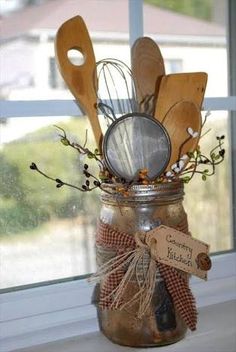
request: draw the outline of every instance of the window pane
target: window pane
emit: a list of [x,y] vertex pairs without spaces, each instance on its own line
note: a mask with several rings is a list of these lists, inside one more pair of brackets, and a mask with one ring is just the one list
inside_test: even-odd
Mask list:
[[177,1],[145,0],[146,6],[144,6],[144,34],[152,36],[157,42],[160,47],[165,62],[167,62],[166,69],[167,73],[173,73],[169,61],[182,63],[178,67],[179,72],[186,72],[203,71],[208,73],[208,81],[206,93],[206,97],[217,96],[227,96],[227,69],[226,16],[226,12],[227,0],[219,0],[213,1],[209,0]]
[[[8,143],[3,144],[0,151],[1,168],[0,173],[0,230],[1,264],[0,270],[1,282],[1,288],[28,284],[37,282],[57,279],[86,274],[94,271],[95,266],[94,251],[94,235],[99,203],[99,197],[96,191],[83,193],[72,188],[63,187],[57,190],[56,184],[42,177],[28,167],[33,162],[37,163],[38,167],[53,177],[80,186],[84,183],[83,166],[87,159],[79,155],[77,151],[62,145],[58,136],[58,131],[52,126],[42,127],[17,139],[9,140],[10,131],[20,130],[25,122],[29,126],[33,125],[38,117],[26,119],[17,118],[11,119],[2,128],[1,138],[8,137]],[[88,127],[87,118],[74,119],[70,118],[60,121],[51,118],[51,124],[56,123],[67,131],[69,140],[83,144],[85,139],[85,132]],[[41,118],[41,123],[48,122],[45,118]],[[88,147],[93,148],[88,137]],[[89,160],[91,171],[94,170]]]
[[[144,7],[144,29],[145,35],[152,35],[159,45],[165,62],[166,73],[205,71],[209,75],[205,97],[222,97],[228,95],[227,55],[226,24],[226,9],[227,1],[206,1],[178,1],[144,0],[148,7]],[[226,155],[224,163],[217,168],[216,174],[204,182],[197,174],[185,188],[185,206],[192,235],[210,244],[211,252],[215,252],[232,249],[231,208],[231,178],[230,151],[228,129],[228,113],[212,111],[204,130],[211,129],[209,133],[199,141],[201,148],[207,156],[216,143],[216,136],[225,135],[225,142]]]
[[[87,26],[93,42],[96,59],[97,61],[106,57],[112,57],[125,60],[129,57],[128,34],[129,27],[128,22],[128,1],[83,1],[71,0],[69,7],[67,1],[58,2],[46,0],[22,1],[11,1],[13,6],[9,6],[9,1],[1,2],[0,12],[1,18],[1,24],[0,39],[2,43],[0,53],[1,70],[0,79],[0,95],[2,99],[17,100],[61,99],[73,98],[71,94],[65,85],[57,68],[55,60],[54,47],[54,40],[56,32],[63,22],[77,15],[82,16]],[[122,21],[119,15],[122,14]]]
[[[96,191],[86,194],[82,194],[71,189],[56,189],[55,185],[33,173],[28,167],[32,161],[38,162],[43,169],[55,177],[67,178],[70,182],[81,185],[81,167],[85,161],[78,158],[73,150],[69,151],[56,143],[57,135],[52,125],[56,124],[74,132],[73,140],[84,141],[86,128],[88,128],[91,139],[91,128],[82,120],[37,117],[31,118],[22,118],[2,119],[0,127],[0,140],[2,144],[0,151],[1,162],[0,221],[1,260],[0,274],[1,278],[0,288],[10,287],[87,274],[95,269],[94,252],[94,234],[98,209],[99,197]],[[70,6],[64,1],[35,0],[30,2],[22,1],[6,2],[1,2],[1,26],[0,37],[1,41],[0,58],[1,65],[0,80],[0,99],[15,100],[65,99],[73,98],[61,77],[55,61],[54,44],[55,33],[62,23],[78,14],[84,18],[92,39],[97,61],[108,56],[126,61],[129,57],[128,34],[128,2],[86,1],[70,1]],[[122,12],[122,21],[118,15]],[[102,15],[98,15],[99,10]]]
[[226,151],[225,160],[220,165],[216,167],[216,172],[205,181],[202,180],[201,175],[195,175],[193,179],[185,186],[185,208],[188,214],[188,219],[191,233],[195,237],[210,244],[210,249],[211,253],[232,249],[233,245],[231,222],[231,193],[230,154],[228,127],[228,112],[219,112],[213,111],[207,120],[203,132],[209,131],[200,141],[201,150],[204,155],[209,156],[210,152],[217,144],[216,137],[224,136],[224,147]]
[[[29,169],[30,162],[34,161],[52,176],[62,178],[78,185],[82,185],[81,172],[85,160],[58,142],[57,131],[51,125],[56,124],[68,130],[72,139],[80,142],[84,141],[86,128],[89,128],[89,144],[92,139],[87,119],[36,117],[29,118],[1,119],[0,132],[1,147],[0,151],[1,165],[0,210],[1,272],[1,288],[10,287],[87,274],[95,269],[94,248],[94,235],[97,215],[99,211],[99,195],[95,192],[82,194],[71,189],[56,189],[55,184],[39,176]],[[79,13],[83,17],[88,27],[93,43],[96,60],[108,57],[119,59],[129,64],[130,60],[128,38],[128,1],[70,1],[70,6],[64,1],[27,1],[2,2],[1,7],[1,39],[0,60],[1,64],[0,83],[0,98],[11,100],[68,99],[72,97],[56,66],[54,51],[54,40],[56,31],[63,22]],[[144,1],[144,24],[145,34],[154,38],[160,46],[164,58],[167,73],[198,71],[206,71],[209,76],[206,96],[227,96],[227,50],[224,20],[224,7],[226,1],[209,1],[215,8],[203,6],[202,19],[198,19],[170,11],[157,8],[149,3]],[[217,134],[225,134],[226,160],[218,169],[215,176],[205,182],[195,180],[186,186],[185,204],[191,229],[193,235],[209,242],[213,252],[232,248],[232,238],[230,212],[230,174],[228,126],[228,113],[212,112],[208,125],[212,130],[201,142],[209,152]]]

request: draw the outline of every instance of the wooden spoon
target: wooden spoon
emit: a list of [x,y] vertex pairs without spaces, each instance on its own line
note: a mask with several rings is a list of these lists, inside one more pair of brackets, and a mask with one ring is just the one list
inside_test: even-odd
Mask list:
[[175,104],[180,101],[185,100],[195,103],[198,107],[200,111],[201,109],[207,82],[207,74],[203,72],[195,72],[193,73],[185,73],[171,74],[167,75],[162,78],[156,103],[155,118],[161,122],[162,122],[167,113],[172,107]]
[[[102,133],[97,114],[96,105],[97,100],[95,87],[96,83],[96,63],[91,40],[86,26],[81,16],[76,16],[63,23],[57,33],[55,43],[55,52],[58,65],[60,71],[71,92],[79,102],[83,110],[85,111],[89,118],[97,145],[100,147],[102,138]],[[78,50],[83,56],[84,62],[80,65],[76,65],[72,64],[68,57],[68,51],[72,49]]]
[[[202,124],[201,117],[201,113],[199,108],[194,102],[188,101],[180,101],[173,106],[167,113],[164,118],[162,122],[168,133],[171,141],[171,155],[169,163],[166,170],[167,171],[171,170],[171,166],[173,166],[181,157],[187,153],[195,150],[198,144],[200,136]],[[185,157],[181,162],[183,168],[188,163],[189,158]]]
[[155,101],[159,90],[159,86],[161,81],[162,76],[165,75],[165,70],[163,58],[160,50],[157,44],[151,38],[147,37],[141,37],[136,40],[132,47],[131,54],[131,59],[132,73],[133,73],[137,96],[139,105],[141,106],[141,112],[146,112],[145,101],[147,106],[149,99],[152,104],[151,111],[147,112],[153,116],[154,112]]

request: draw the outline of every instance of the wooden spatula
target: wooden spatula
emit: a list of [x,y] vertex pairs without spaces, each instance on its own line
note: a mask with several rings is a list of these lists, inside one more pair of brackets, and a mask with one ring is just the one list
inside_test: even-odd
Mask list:
[[132,47],[131,54],[131,61],[132,71],[134,79],[138,101],[138,102],[141,107],[142,112],[148,112],[145,109],[145,102],[147,106],[149,100],[153,105],[153,110],[151,115],[153,115],[155,107],[155,100],[158,93],[159,87],[161,80],[162,76],[165,75],[165,70],[163,58],[160,50],[157,44],[151,38],[147,37],[141,37],[136,40]]
[[[169,163],[166,170],[169,171],[172,165],[179,161],[180,157],[187,153],[195,150],[198,144],[200,136],[202,124],[200,108],[194,102],[188,101],[182,101],[175,104],[167,113],[162,122],[168,133],[171,141],[171,155]],[[184,158],[181,162],[182,164],[186,165],[188,161],[188,158]],[[185,143],[183,142],[188,141]]]
[[173,105],[182,100],[189,101],[194,103],[201,109],[207,82],[207,74],[203,72],[195,72],[193,73],[186,73],[170,74],[163,77],[162,78],[156,103],[155,114],[155,118],[162,122],[167,112],[171,109]]
[[[93,49],[90,37],[86,26],[83,20],[80,16],[76,16],[65,22],[59,29],[56,36],[55,45],[55,50],[58,66],[61,73],[71,92],[79,103],[86,114],[88,115],[97,145],[99,148],[101,144],[102,134],[97,114],[96,105],[97,100],[95,87],[96,85],[96,63]],[[83,55],[84,61],[81,65],[73,65],[68,58],[68,51],[72,49],[76,49]]]

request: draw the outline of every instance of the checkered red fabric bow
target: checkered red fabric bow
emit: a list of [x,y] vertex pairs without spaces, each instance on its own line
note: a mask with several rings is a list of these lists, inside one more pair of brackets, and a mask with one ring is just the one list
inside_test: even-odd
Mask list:
[[[180,315],[188,327],[192,330],[196,330],[197,318],[197,312],[194,297],[189,287],[187,275],[184,275],[174,268],[161,263],[157,263],[161,275],[172,298],[174,304]],[[136,244],[134,236],[131,236],[124,232],[119,231],[107,224],[99,222],[96,240],[96,244],[107,250],[115,251],[117,256],[135,248]],[[104,279],[100,295],[100,302],[99,304],[101,308],[111,308],[112,300],[111,292],[119,285],[124,275],[124,268],[119,266],[119,267]]]

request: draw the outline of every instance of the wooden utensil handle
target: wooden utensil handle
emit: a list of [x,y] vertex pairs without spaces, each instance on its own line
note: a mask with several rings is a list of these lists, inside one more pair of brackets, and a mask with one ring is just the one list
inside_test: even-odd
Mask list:
[[[90,121],[97,145],[100,146],[102,135],[101,129],[98,118],[96,108],[96,104],[97,100],[95,88],[96,84],[96,63],[93,49],[90,37],[86,26],[81,16],[76,16],[63,23],[57,33],[55,43],[55,53],[59,69],[71,92],[78,101],[83,110],[87,113]],[[72,49],[78,50],[83,55],[83,61],[80,65],[75,65],[68,59],[68,52]]]

